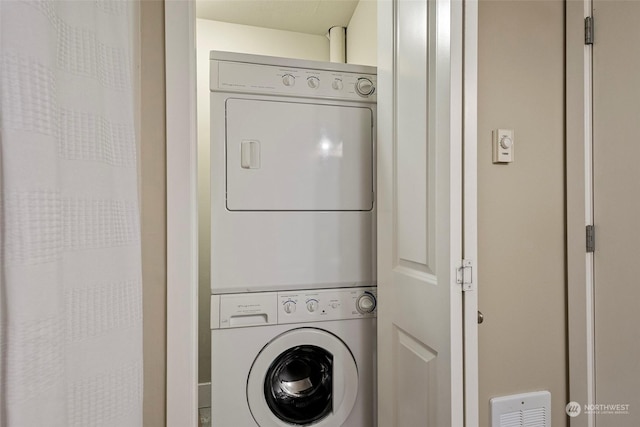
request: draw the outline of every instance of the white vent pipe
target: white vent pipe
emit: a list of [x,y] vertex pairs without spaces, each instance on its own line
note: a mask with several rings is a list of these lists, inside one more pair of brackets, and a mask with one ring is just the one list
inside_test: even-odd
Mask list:
[[334,26],[329,29],[327,36],[330,42],[330,62],[345,63],[346,61],[346,27]]

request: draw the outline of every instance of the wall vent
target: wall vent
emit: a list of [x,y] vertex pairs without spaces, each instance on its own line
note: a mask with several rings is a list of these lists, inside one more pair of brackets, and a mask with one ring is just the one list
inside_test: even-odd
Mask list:
[[547,391],[536,392],[498,397],[491,399],[491,427],[551,427],[551,394]]

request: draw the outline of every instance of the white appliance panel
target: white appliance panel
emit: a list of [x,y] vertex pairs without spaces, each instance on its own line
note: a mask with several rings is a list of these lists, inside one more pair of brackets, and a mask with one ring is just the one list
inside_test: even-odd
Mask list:
[[[363,297],[372,296],[375,302],[376,289],[372,287],[344,289],[270,292],[251,294],[212,295],[212,368],[212,414],[213,426],[256,426],[285,427],[293,425],[272,416],[263,401],[265,372],[283,352],[301,345],[312,345],[327,351],[333,356],[332,372],[334,383],[334,406],[331,414],[312,424],[319,427],[368,427],[375,425],[376,343],[376,314],[374,305],[371,312],[363,314],[356,309]],[[278,312],[277,324],[254,323],[232,326],[230,318],[247,315],[253,318],[265,313],[270,319],[274,310]],[[335,302],[335,312],[329,319],[309,310],[309,301],[319,301],[317,309],[330,308]],[[287,313],[286,303],[292,300],[299,300],[301,304],[295,312],[296,321],[292,323],[292,313]],[[356,397],[348,402],[347,396]],[[337,419],[345,419],[344,423],[339,423]],[[253,418],[260,415],[260,422]]]
[[[213,294],[367,286],[376,285],[376,272],[375,151],[376,139],[375,68],[369,67],[218,52],[211,52],[211,87],[211,290]],[[269,316],[255,317],[236,317],[233,322],[270,322]],[[372,95],[363,96],[359,89],[373,91]]]
[[[377,287],[364,287],[360,288],[294,290],[290,291],[211,295],[211,329],[217,329],[262,326],[277,324],[304,323],[371,318],[376,317]],[[363,301],[371,301],[367,309],[363,309]],[[244,317],[243,321],[237,320]]]
[[[228,293],[354,286],[367,286],[376,284],[376,272],[375,209],[366,211],[230,211],[226,206],[226,163],[225,148],[226,132],[223,123],[228,99],[238,97],[222,92],[212,92],[211,97],[211,160],[211,293]],[[270,97],[255,95],[254,100],[271,101]],[[299,99],[279,98],[290,103],[300,103]],[[371,109],[375,112],[375,105],[369,105]],[[358,107],[353,103],[348,105]]]
[[[314,326],[314,322],[309,324],[281,325],[212,330],[212,425],[222,427],[250,426],[259,427],[252,416],[247,399],[247,380],[256,357],[265,345],[280,335],[300,327]],[[321,322],[321,329],[337,336],[346,344],[355,359],[358,369],[358,392],[355,404],[348,418],[341,427],[370,427],[375,425],[375,374],[376,318],[367,319]],[[318,344],[312,342],[302,344]]]
[[215,207],[212,211],[211,281],[213,293],[229,293],[325,287],[362,286],[375,284],[375,242],[372,230],[376,227],[373,212],[231,212]]
[[228,210],[281,211],[366,211],[373,209],[373,141],[372,137],[373,115],[371,108],[307,103],[298,103],[244,99],[227,99],[226,104],[226,140],[227,206]]
[[[222,52],[211,52],[210,90],[215,91],[321,98],[370,103],[375,103],[377,98],[376,92],[377,78],[373,67],[334,63],[327,63],[280,58],[251,56],[250,61],[257,61],[261,63],[247,63],[245,59]],[[370,83],[374,86],[369,88],[362,83]],[[368,89],[366,96],[361,89]],[[222,58],[229,57],[227,61]]]

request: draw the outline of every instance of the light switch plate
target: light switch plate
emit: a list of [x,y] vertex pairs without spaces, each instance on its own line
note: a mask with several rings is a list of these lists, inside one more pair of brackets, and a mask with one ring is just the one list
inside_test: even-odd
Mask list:
[[514,138],[514,131],[511,129],[498,129],[493,131],[493,163],[509,163],[514,161],[514,147],[515,143]]

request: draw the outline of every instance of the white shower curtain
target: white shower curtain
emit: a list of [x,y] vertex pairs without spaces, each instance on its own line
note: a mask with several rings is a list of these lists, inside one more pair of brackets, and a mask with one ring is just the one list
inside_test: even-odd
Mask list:
[[142,426],[142,311],[140,239],[132,61],[136,29],[132,20],[133,3],[125,0],[0,0],[0,239],[0,425],[10,427],[50,426]]

